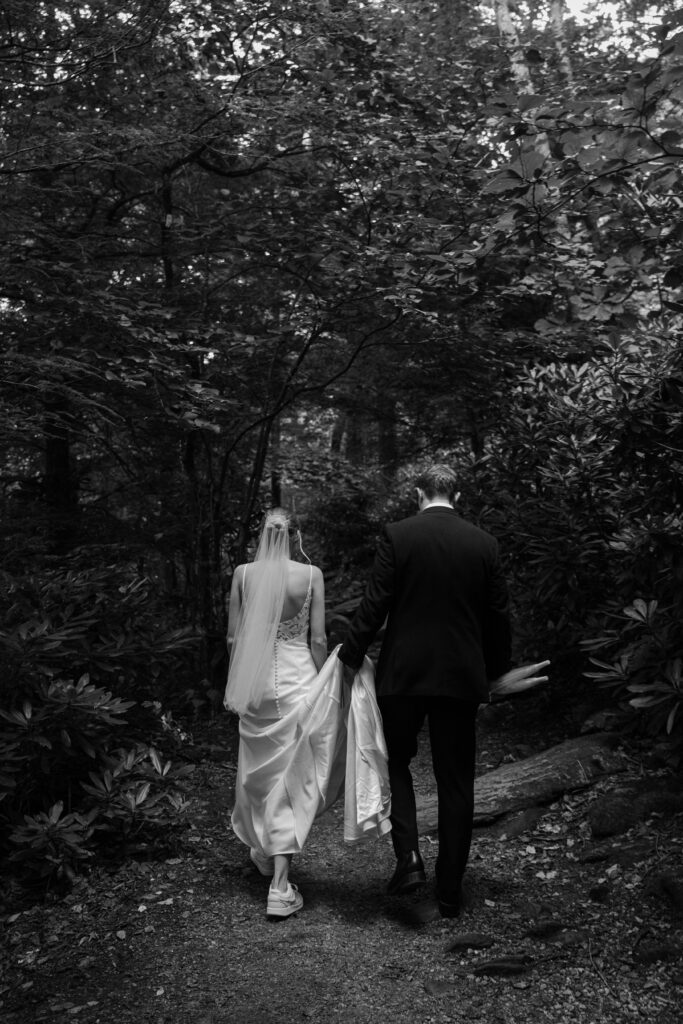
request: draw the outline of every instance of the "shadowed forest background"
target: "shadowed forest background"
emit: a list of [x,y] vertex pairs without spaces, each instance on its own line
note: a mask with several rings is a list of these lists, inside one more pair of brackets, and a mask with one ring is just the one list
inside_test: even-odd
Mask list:
[[0,5],[1,240],[0,503],[0,851],[27,880],[68,881],[91,858],[171,839],[183,822],[182,774],[172,757],[193,725],[224,713],[226,601],[233,567],[247,557],[265,507],[283,502],[301,518],[305,548],[327,575],[330,639],[336,640],[363,584],[382,523],[413,511],[412,476],[428,460],[449,461],[461,474],[461,512],[500,539],[514,601],[517,662],[550,656],[557,691],[594,679],[595,702],[659,748],[665,763],[678,768],[682,751],[683,417],[683,14],[678,3],[635,0],[570,6],[562,0],[383,0],[91,0],[84,4],[10,1]]

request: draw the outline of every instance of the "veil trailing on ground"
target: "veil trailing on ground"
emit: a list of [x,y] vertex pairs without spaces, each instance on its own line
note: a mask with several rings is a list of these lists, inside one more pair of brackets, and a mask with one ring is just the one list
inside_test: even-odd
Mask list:
[[285,595],[290,553],[289,536],[289,521],[285,510],[275,509],[266,515],[253,565],[243,578],[241,610],[233,642],[224,702],[225,706],[239,714],[255,710],[260,703],[272,661],[277,628],[281,618]]

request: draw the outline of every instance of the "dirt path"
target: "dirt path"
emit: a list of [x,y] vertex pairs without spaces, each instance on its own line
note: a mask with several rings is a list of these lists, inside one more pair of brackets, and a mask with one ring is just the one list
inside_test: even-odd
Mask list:
[[[680,1024],[683,992],[683,923],[652,882],[663,871],[683,873],[683,816],[641,823],[603,855],[589,835],[585,810],[602,788],[556,802],[528,832],[507,839],[500,830],[476,831],[468,882],[473,903],[459,920],[416,923],[414,911],[423,897],[390,900],[382,892],[394,863],[388,839],[349,848],[342,843],[342,809],[337,807],[318,823],[292,874],[306,900],[302,914],[276,924],[265,920],[266,881],[249,866],[244,847],[230,833],[227,820],[234,769],[234,747],[228,732],[210,742],[193,771],[192,827],[178,855],[162,862],[135,864],[85,880],[64,900],[4,914],[0,1016],[5,1024],[76,1021],[87,1024],[283,1024],[290,1021],[355,1022],[363,1024],[478,1021],[619,1024],[632,1020]],[[429,755],[425,738],[417,764],[417,791],[430,790]],[[500,758],[500,734],[493,747],[483,735],[480,758],[483,768]],[[437,847],[426,836],[421,849],[431,878]],[[464,936],[464,949],[450,949]]]

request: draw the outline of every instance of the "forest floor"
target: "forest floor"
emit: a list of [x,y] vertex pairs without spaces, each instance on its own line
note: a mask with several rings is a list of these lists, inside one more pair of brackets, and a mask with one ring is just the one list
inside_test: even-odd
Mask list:
[[[389,839],[345,847],[342,838],[342,807],[335,807],[316,823],[304,853],[295,859],[292,875],[306,900],[302,913],[276,924],[265,919],[267,883],[249,864],[247,852],[230,831],[229,819],[236,760],[235,725],[226,714],[213,727],[197,731],[191,759],[189,828],[174,856],[160,861],[130,862],[112,871],[93,872],[64,897],[28,904],[15,897],[0,909],[5,931],[0,948],[0,1017],[5,1024],[76,1021],[80,1024],[264,1024],[300,1021],[410,1024],[432,1022],[619,1024],[632,1021],[679,1024],[683,1016],[683,914],[663,896],[658,878],[683,878],[683,813],[651,816],[608,843],[593,838],[586,815],[599,795],[659,771],[631,756],[626,772],[548,805],[525,832],[503,824],[476,830],[467,878],[469,905],[459,919],[443,920],[432,912],[429,884],[415,896],[390,899],[383,891],[394,864]],[[541,750],[577,731],[577,711],[554,715],[546,693],[489,708],[480,718],[479,772]],[[433,791],[426,734],[414,766],[418,797]],[[429,877],[433,879],[436,839],[427,835],[420,841]]]

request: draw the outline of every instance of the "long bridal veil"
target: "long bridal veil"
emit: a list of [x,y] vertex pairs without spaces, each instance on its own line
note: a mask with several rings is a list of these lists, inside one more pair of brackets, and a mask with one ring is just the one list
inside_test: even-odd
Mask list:
[[240,615],[234,637],[224,701],[225,706],[240,715],[258,709],[272,662],[274,642],[284,603],[290,547],[289,542],[289,522],[284,510],[276,509],[267,513],[253,565],[242,581],[242,599]]

